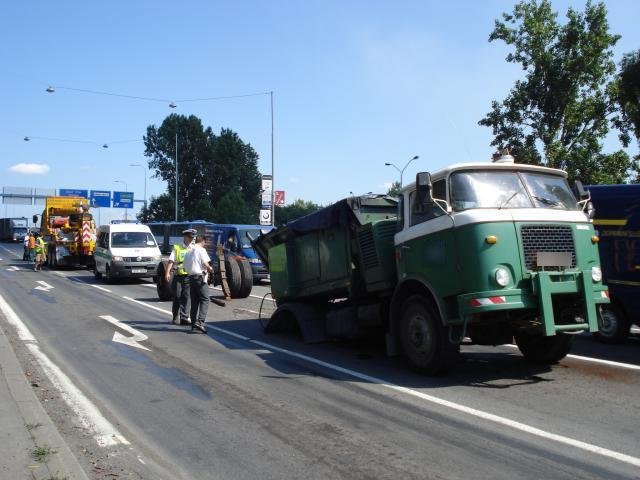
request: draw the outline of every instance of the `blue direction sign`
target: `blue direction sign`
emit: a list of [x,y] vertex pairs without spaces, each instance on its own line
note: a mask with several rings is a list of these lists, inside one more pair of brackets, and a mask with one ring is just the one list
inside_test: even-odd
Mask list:
[[91,190],[90,195],[90,203],[92,207],[110,207],[111,201],[111,191],[103,191]]
[[88,191],[89,190],[77,189],[59,189],[59,196],[77,196],[85,198],[89,198]]
[[119,192],[113,191],[113,208],[133,208],[133,200],[134,196],[133,192]]

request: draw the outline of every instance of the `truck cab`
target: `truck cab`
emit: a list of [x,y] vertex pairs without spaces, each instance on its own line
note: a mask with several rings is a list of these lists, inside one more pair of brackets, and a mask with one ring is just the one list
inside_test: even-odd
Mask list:
[[583,211],[584,203],[576,200],[567,182],[565,171],[516,163],[507,155],[491,163],[474,163],[453,165],[437,172],[417,174],[416,182],[403,189],[399,206],[399,230],[394,239],[398,282],[391,306],[391,336],[414,366],[430,372],[441,370],[456,356],[461,338],[468,336],[476,343],[496,345],[515,341],[525,357],[536,362],[552,363],[564,357],[569,350],[572,338],[567,332],[598,331],[597,308],[609,301],[607,287],[603,284],[597,245],[599,239],[587,214]]

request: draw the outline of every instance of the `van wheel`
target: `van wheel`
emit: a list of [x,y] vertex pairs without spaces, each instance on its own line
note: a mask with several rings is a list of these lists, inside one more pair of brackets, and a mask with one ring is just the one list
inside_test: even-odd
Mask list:
[[158,266],[158,274],[156,287],[158,296],[161,301],[168,301],[173,300],[173,292],[171,286],[172,281],[166,282],[165,277],[166,268],[163,262]]
[[421,295],[415,295],[408,298],[403,304],[400,328],[400,341],[404,355],[409,364],[416,370],[429,375],[436,375],[444,372],[452,367],[459,355],[459,344],[454,344],[449,341],[446,328],[442,325],[440,317],[436,312],[432,304]]
[[601,342],[609,344],[619,344],[624,342],[630,334],[631,324],[619,307],[613,304],[603,305],[598,314],[598,319],[599,331],[593,335]]
[[241,273],[241,289],[240,287],[238,298],[247,298],[250,294],[252,290],[253,284],[253,271],[249,262],[246,258],[238,258],[237,260]]
[[94,274],[94,278],[98,280],[102,279],[103,274],[98,271],[97,265],[94,265],[94,271],[93,269]]
[[104,279],[107,284],[111,284],[114,283],[114,279],[111,274],[109,265],[108,264],[105,266],[105,270]]
[[229,256],[225,258],[225,266],[227,281],[229,287],[231,298],[241,298],[240,296],[242,284],[242,279],[240,267],[237,261],[233,257]]
[[559,333],[553,336],[545,336],[526,333],[517,333],[515,337],[516,344],[527,361],[540,364],[554,364],[566,356],[570,350],[573,340],[573,336],[563,333]]

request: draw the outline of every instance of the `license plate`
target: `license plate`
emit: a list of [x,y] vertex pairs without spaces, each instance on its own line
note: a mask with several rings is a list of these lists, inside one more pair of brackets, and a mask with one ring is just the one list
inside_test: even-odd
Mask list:
[[131,272],[135,274],[140,273],[145,273],[147,272],[146,268],[132,268]]

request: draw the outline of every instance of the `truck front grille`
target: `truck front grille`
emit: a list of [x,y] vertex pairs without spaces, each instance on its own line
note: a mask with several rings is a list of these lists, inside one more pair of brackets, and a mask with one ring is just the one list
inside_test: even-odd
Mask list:
[[[533,271],[537,270],[537,261],[536,257],[538,252],[566,252],[571,253],[572,257],[571,267],[576,267],[576,258],[574,240],[571,226],[557,225],[525,225],[520,228],[524,257],[525,265],[527,269]],[[546,267],[545,270],[560,270],[560,267]]]

